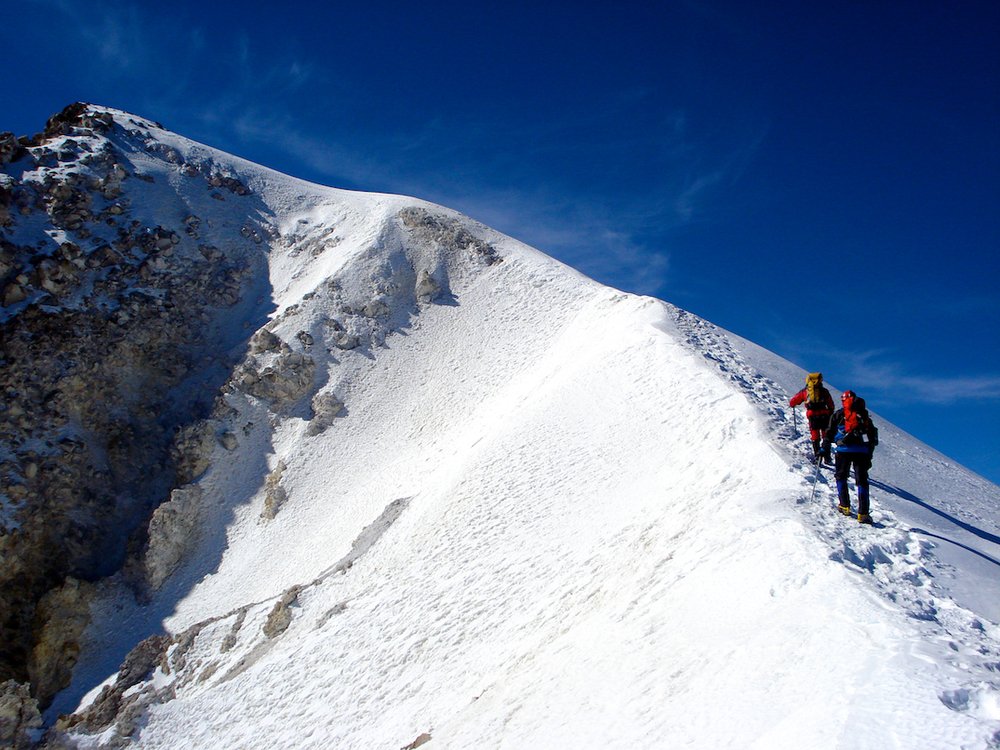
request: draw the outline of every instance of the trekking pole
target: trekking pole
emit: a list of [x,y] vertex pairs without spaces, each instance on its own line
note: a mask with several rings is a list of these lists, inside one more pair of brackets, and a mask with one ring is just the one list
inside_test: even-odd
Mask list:
[[813,484],[812,489],[810,494],[809,503],[811,504],[815,496],[816,488],[819,479],[820,471],[820,462],[821,461],[817,460],[814,474],[813,479]]

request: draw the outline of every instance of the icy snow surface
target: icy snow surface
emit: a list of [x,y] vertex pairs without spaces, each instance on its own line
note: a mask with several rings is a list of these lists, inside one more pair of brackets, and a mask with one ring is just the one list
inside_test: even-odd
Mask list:
[[[201,483],[213,512],[197,555],[142,608],[109,588],[74,683],[52,710],[73,711],[67,700],[91,700],[131,646],[150,634],[195,628],[180,667],[152,674],[149,684],[174,691],[147,709],[130,740],[141,748],[401,748],[427,734],[427,748],[984,748],[1000,746],[1000,490],[876,417],[883,438],[873,468],[873,528],[835,514],[831,475],[804,462],[807,441],[786,402],[805,374],[782,359],[663,302],[616,292],[462,216],[415,200],[320,189],[215,152],[211,158],[233,166],[268,203],[280,238],[270,256],[276,334],[289,343],[335,315],[324,285],[335,276],[345,298],[367,286],[383,289],[392,324],[384,338],[350,351],[317,349],[319,385],[345,401],[345,412],[319,436],[306,434],[308,409],[278,416],[261,409],[238,451],[218,460]],[[451,262],[446,294],[433,303],[406,306],[390,281],[402,277],[402,246],[421,244],[403,230],[397,214],[408,205],[447,218],[493,246],[504,261],[491,265]],[[281,461],[288,501],[272,521],[261,520],[264,476]],[[287,630],[268,638],[262,629],[283,593],[294,587]],[[428,242],[410,253],[440,276],[445,263]],[[184,152],[197,146],[167,132],[156,136]],[[84,748],[111,739],[108,733],[77,738]]]

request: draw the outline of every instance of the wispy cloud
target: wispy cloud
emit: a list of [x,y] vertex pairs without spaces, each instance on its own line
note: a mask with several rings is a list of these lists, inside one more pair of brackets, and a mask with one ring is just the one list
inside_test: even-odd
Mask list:
[[1000,401],[1000,376],[990,375],[968,376],[940,376],[909,372],[898,363],[873,361],[865,357],[855,357],[849,370],[854,382],[860,383],[865,387],[879,392],[886,398],[898,403],[912,402],[940,405],[953,404],[962,401]]
[[[319,173],[330,176],[332,184],[411,195],[453,208],[577,267],[586,274],[601,278],[616,277],[621,287],[653,294],[665,285],[669,268],[669,252],[649,248],[629,234],[628,227],[607,207],[591,199],[576,200],[545,185],[530,180],[501,187],[463,171],[455,156],[435,165],[427,163],[427,151],[402,148],[394,151],[396,159],[384,160],[370,155],[379,148],[356,147],[300,131],[288,115],[264,116],[254,111],[236,119],[234,126],[243,140],[269,142]],[[431,140],[426,141],[425,148],[437,154]],[[446,175],[440,171],[447,165]]]
[[[147,15],[141,6],[127,3],[111,3],[99,1],[83,3],[72,0],[27,0],[32,4],[50,9],[58,20],[52,24],[53,33],[59,35],[64,46],[73,50],[79,69],[88,71],[88,75],[110,78],[141,76],[162,61],[158,59],[163,40],[168,39],[175,50],[176,60],[183,60],[185,51],[185,35],[178,33],[162,34],[162,24],[151,24]],[[160,30],[160,35],[153,33],[153,29]]]
[[720,170],[707,174],[699,175],[690,182],[675,199],[675,211],[678,217],[685,221],[689,221],[694,218],[697,208],[705,193],[718,184],[723,178],[724,172]]
[[[61,0],[26,0],[32,4],[50,9],[60,20],[52,25],[60,47],[71,51],[77,64],[72,72],[80,77],[83,89],[114,88],[132,92],[131,104],[117,101],[101,101],[109,106],[144,106],[150,111],[137,112],[169,123],[173,111],[185,117],[192,111],[241,112],[254,102],[294,95],[316,78],[316,67],[281,45],[256,50],[250,36],[236,27],[221,35],[205,27],[198,18],[166,13],[162,7],[132,2]],[[221,85],[207,89],[201,84],[205,78],[218,79]],[[136,102],[134,92],[141,92],[142,101]]]
[[437,115],[415,130],[344,132],[332,126],[320,133],[287,113],[262,119],[256,111],[236,122],[240,137],[278,147],[334,184],[413,195],[455,208],[561,259],[603,282],[645,294],[663,294],[669,286],[670,234],[694,221],[706,221],[718,215],[729,187],[742,175],[766,136],[767,123],[755,123],[709,143],[702,142],[681,109],[662,115],[660,129],[630,131],[626,126],[634,113],[629,108],[649,94],[632,90],[613,105],[580,118],[572,114],[538,121],[519,121],[500,111],[492,119],[471,115],[460,120]]
[[927,405],[944,406],[967,402],[1000,402],[1000,375],[989,374],[953,376],[929,374],[903,364],[893,352],[885,349],[855,351],[833,346],[821,341],[804,339],[796,341],[785,340],[777,347],[784,356],[801,363],[811,363],[807,369],[823,368],[828,380],[841,387],[875,395],[883,403],[897,405]]
[[89,24],[84,23],[80,27],[80,32],[87,40],[93,49],[97,50],[103,63],[126,67],[145,66],[148,62],[146,50],[142,45],[142,26],[135,8],[125,7],[123,8],[107,8]]

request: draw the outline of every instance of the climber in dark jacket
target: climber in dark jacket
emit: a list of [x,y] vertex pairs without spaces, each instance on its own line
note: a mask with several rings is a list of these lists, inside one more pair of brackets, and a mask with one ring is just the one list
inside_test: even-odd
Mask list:
[[846,515],[851,515],[848,479],[853,465],[858,495],[858,522],[871,524],[868,471],[871,467],[873,452],[878,443],[878,431],[869,416],[864,399],[860,398],[853,391],[847,390],[842,395],[842,407],[833,414],[824,436],[823,451],[829,452],[831,444],[836,444],[835,473],[840,511]]

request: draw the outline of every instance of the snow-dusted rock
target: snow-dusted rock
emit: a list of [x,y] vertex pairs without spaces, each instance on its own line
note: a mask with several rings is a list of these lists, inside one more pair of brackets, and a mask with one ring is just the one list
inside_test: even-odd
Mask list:
[[366,303],[362,308],[362,313],[365,317],[372,318],[376,318],[388,316],[391,310],[390,306],[384,298],[378,297]]
[[4,165],[18,158],[26,152],[23,146],[18,140],[12,132],[0,132],[0,166]]
[[282,352],[275,357],[260,359],[251,359],[243,363],[236,376],[235,383],[240,390],[266,401],[276,410],[280,410],[296,402],[308,393],[313,386],[316,363],[313,358],[301,352],[288,350]]
[[283,344],[280,338],[266,328],[262,328],[254,334],[250,341],[250,352],[253,354],[261,354],[267,352],[275,352],[280,350]]
[[345,350],[352,350],[360,345],[360,336],[346,330],[342,323],[335,319],[327,319],[325,322],[328,332],[327,334],[329,342],[338,349]]
[[202,489],[197,485],[188,485],[171,491],[170,500],[158,506],[154,512],[148,526],[148,545],[144,558],[145,583],[154,591],[162,586],[164,582],[177,568],[198,541],[197,529],[202,516]]
[[55,726],[56,733],[46,741],[47,746],[60,742],[59,733],[74,729],[92,732],[101,732],[111,727],[112,731],[103,747],[120,747],[126,744],[134,731],[143,711],[151,705],[171,699],[174,692],[169,688],[159,690],[154,686],[141,685],[149,676],[164,663],[167,651],[174,641],[171,637],[163,635],[153,635],[141,641],[127,655],[112,683],[103,687],[99,694],[86,710],[68,717],[61,717]]
[[427,269],[423,269],[418,273],[415,291],[417,299],[423,302],[432,302],[441,292],[441,287]]
[[12,679],[0,683],[0,747],[16,750],[28,750],[36,745],[32,733],[43,725],[36,701],[32,698],[28,684],[22,684]]
[[293,619],[292,607],[297,603],[298,596],[301,591],[302,587],[296,586],[283,593],[283,594],[270,611],[262,629],[263,634],[270,640],[286,631]]
[[287,492],[281,484],[282,476],[287,467],[283,461],[279,461],[276,467],[266,476],[264,486],[265,494],[264,505],[260,516],[266,520],[274,519],[282,505],[288,500]]
[[406,207],[398,213],[404,226],[417,238],[423,241],[431,242],[452,252],[461,253],[472,259],[491,265],[502,260],[494,248],[487,242],[471,233],[467,227],[454,218],[448,218],[421,207]]
[[311,403],[313,415],[307,428],[307,434],[311,436],[317,435],[325,431],[344,410],[344,402],[331,392],[327,391],[318,394],[313,398]]

